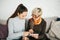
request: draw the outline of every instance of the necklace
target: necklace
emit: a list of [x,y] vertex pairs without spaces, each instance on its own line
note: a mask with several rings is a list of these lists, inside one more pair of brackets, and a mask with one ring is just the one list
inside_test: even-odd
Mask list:
[[42,19],[40,17],[38,20],[34,20],[34,25],[39,25],[41,23]]

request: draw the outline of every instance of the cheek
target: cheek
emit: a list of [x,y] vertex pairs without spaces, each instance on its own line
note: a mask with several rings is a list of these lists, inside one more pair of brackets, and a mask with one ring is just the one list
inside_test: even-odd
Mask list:
[[24,15],[21,17],[26,17]]
[[20,15],[19,18],[22,18]]
[[22,15],[19,15],[19,18],[22,18]]
[[26,17],[28,15],[22,15],[22,17]]
[[21,18],[25,18],[27,16],[23,15],[22,14]]

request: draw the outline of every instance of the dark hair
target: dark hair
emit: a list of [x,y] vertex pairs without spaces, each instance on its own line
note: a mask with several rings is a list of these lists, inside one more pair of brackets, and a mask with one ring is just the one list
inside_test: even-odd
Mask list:
[[41,8],[36,8],[40,11],[37,12],[41,12],[42,11]]
[[14,13],[8,18],[7,23],[8,24],[9,19],[12,18],[16,17],[17,15],[17,13],[22,14],[23,12],[27,12],[29,10],[22,4],[18,5],[18,6]]

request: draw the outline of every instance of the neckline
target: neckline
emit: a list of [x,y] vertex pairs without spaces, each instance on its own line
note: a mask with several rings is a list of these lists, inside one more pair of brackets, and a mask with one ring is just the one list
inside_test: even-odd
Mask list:
[[33,24],[36,25],[40,25],[42,23],[43,19],[42,18],[39,20],[42,20],[38,23],[40,24]]
[[22,19],[17,16],[15,18],[19,19],[20,20],[24,20],[26,19]]

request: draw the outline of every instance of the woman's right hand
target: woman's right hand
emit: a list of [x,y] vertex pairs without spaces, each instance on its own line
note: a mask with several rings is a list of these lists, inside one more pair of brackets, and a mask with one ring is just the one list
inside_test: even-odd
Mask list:
[[29,40],[29,38],[27,37],[23,37],[22,40]]
[[24,32],[23,35],[24,37],[29,35],[29,32]]
[[30,29],[29,31],[32,35],[34,31],[33,30],[33,29]]

